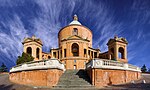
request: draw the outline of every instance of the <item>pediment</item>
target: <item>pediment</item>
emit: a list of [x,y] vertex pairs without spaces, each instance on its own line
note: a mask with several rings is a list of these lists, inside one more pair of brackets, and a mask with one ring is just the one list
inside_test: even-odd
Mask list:
[[33,40],[29,38],[25,38],[23,42],[28,42],[33,41]]
[[66,39],[61,40],[63,41],[70,40],[82,40],[90,42],[88,41],[90,40],[84,39],[82,37],[75,35],[71,36]]
[[66,39],[84,39],[82,37],[75,35],[71,36]]
[[29,42],[36,42],[42,45],[42,41],[39,39],[26,38],[25,38],[23,42],[22,41],[23,44]]
[[107,44],[108,45],[114,42],[119,42],[123,43],[128,44],[127,40],[126,39],[121,37],[122,38],[110,39]]

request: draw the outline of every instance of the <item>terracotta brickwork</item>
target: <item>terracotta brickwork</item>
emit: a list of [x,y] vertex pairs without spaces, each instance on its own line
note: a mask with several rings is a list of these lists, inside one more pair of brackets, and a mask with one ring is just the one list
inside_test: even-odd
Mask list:
[[18,72],[10,73],[9,79],[13,82],[19,84],[27,85],[36,86],[46,86],[50,87],[55,86],[58,82],[59,79],[63,72],[62,70],[54,69],[50,69],[46,70],[40,70],[26,71]]
[[[93,49],[92,46],[92,31],[86,27],[80,24],[77,24],[73,23],[61,29],[58,34],[58,38],[59,48],[53,49],[51,49],[51,52],[52,58],[57,58],[65,65],[66,69],[85,69],[85,65],[89,60],[99,56],[100,50],[98,49]],[[74,16],[74,21],[72,22],[78,22],[77,16]]]
[[133,80],[137,80],[141,78],[141,74],[142,73],[138,72],[123,70],[119,70],[103,69],[88,69],[87,72],[91,80],[93,85],[99,87],[110,85],[121,84],[129,82]]

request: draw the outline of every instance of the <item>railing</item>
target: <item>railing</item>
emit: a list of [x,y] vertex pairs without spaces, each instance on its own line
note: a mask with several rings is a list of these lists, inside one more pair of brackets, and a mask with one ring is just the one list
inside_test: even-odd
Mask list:
[[60,69],[65,71],[65,67],[64,66],[61,62],[56,59],[50,59],[48,60],[34,61],[22,64],[16,66],[11,68],[10,71],[11,72],[23,71],[28,70],[43,69],[51,69],[49,68],[56,69]]
[[86,68],[88,69],[89,68],[99,68],[110,69],[114,69],[127,70],[136,71],[141,72],[140,68],[136,66],[134,66],[130,64],[125,63],[116,61],[103,59],[94,59],[96,60],[92,60],[86,64]]

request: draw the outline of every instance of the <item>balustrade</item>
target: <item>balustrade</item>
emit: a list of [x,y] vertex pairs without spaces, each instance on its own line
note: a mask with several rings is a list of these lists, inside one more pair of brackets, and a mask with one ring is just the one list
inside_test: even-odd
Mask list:
[[53,68],[54,70],[54,68],[58,69],[65,70],[65,68],[63,64],[56,59],[49,59],[51,60],[47,60],[35,61],[22,64],[16,66],[11,68],[10,71],[10,72],[14,72],[27,70],[42,69],[48,69]]
[[89,68],[101,68],[114,69],[126,70],[137,71],[141,72],[140,68],[136,66],[129,64],[121,62],[111,60],[101,59],[94,59],[96,60],[92,60],[86,64],[86,68],[88,69]]

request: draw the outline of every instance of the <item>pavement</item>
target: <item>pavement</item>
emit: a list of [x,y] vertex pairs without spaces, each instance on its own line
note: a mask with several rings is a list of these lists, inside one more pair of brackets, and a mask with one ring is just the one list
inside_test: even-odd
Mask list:
[[[150,74],[142,74],[142,78],[141,79],[136,81],[132,81],[129,83],[118,85],[114,85],[100,88],[96,88],[93,90],[150,90]],[[0,74],[0,90],[52,90],[52,88],[45,88],[45,87],[43,88],[31,86],[21,85],[13,83],[9,81],[9,74],[7,73],[3,74]],[[87,88],[85,89],[80,89],[83,90],[91,90]],[[59,89],[57,90],[61,90],[63,89]],[[69,90],[68,88],[67,90]],[[74,88],[73,90],[75,90]],[[78,88],[77,90],[79,90]]]

